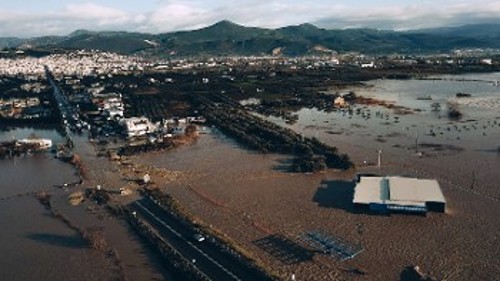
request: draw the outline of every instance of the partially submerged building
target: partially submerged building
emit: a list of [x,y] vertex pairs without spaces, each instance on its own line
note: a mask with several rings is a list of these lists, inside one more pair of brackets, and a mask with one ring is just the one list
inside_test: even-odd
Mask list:
[[153,133],[157,128],[157,125],[152,123],[148,118],[144,117],[133,117],[129,118],[125,118],[120,121],[121,123],[124,127],[126,131],[127,136],[130,137],[134,137],[141,136],[145,135],[149,133]]
[[28,138],[24,139],[20,139],[16,141],[16,145],[20,146],[25,145],[31,145],[35,146],[39,149],[48,149],[52,147],[53,143],[51,139],[37,138]]
[[355,190],[353,202],[355,207],[368,209],[372,211],[387,212],[401,212],[424,213],[429,211],[440,212],[445,212],[446,202],[438,182],[430,179],[422,179],[393,176],[380,177],[376,176],[360,176],[357,184]]

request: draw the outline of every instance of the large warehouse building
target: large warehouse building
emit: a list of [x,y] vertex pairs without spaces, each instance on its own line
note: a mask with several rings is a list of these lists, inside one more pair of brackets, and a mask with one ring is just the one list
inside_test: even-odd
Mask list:
[[436,180],[411,178],[392,176],[385,177],[361,176],[355,188],[354,198],[353,202],[356,207],[367,208],[372,211],[389,212],[410,212],[425,213],[429,211],[441,212],[445,212],[446,202],[438,182]]

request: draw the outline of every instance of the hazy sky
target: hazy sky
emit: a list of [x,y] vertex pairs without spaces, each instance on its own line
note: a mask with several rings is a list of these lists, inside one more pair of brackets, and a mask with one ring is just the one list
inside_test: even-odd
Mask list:
[[196,0],[192,1],[178,0],[91,0],[87,1],[69,0],[0,0],[0,37],[11,36],[24,37],[46,35],[65,35],[77,29],[134,31],[154,33],[200,28],[225,19],[244,25],[274,28],[289,25],[294,25],[308,22],[324,28],[340,28],[367,27],[381,29],[412,29],[442,26],[455,26],[473,23],[500,22],[500,0],[371,0],[301,0],[212,0],[206,1]]

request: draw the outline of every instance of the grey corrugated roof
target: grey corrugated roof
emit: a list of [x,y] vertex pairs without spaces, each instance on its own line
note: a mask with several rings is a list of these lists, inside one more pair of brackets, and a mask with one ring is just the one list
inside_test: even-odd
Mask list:
[[389,177],[390,185],[390,201],[405,201],[428,202],[445,202],[445,199],[441,191],[439,184],[436,180],[426,179],[420,179],[400,177]]
[[446,202],[438,182],[436,180],[411,178],[391,176],[392,177],[361,177],[360,181],[356,186],[354,196],[353,203],[364,204],[377,203],[381,203],[403,205],[411,204],[416,205],[421,205],[426,202]]
[[361,204],[378,203],[382,203],[381,196],[380,197],[381,191],[380,183],[382,178],[380,177],[361,177],[360,182],[356,185],[354,197],[353,202]]

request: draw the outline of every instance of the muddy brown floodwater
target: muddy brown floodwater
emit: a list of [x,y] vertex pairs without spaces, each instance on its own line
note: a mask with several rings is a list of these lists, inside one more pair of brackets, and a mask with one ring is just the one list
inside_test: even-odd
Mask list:
[[[357,213],[352,206],[353,184],[351,180],[355,174],[330,172],[313,175],[301,175],[282,172],[290,159],[279,155],[263,155],[244,150],[218,134],[202,136],[197,143],[166,154],[153,154],[134,158],[133,161],[162,168],[193,173],[192,177],[181,182],[160,184],[165,191],[173,195],[196,217],[237,241],[240,245],[254,253],[274,270],[285,276],[295,275],[308,280],[348,280],[353,278],[353,269],[357,269],[367,274],[356,278],[360,280],[397,280],[404,267],[416,264],[432,276],[449,280],[493,280],[500,272],[497,257],[500,253],[498,246],[500,229],[498,222],[500,211],[497,197],[498,191],[493,181],[499,176],[486,170],[481,172],[484,176],[478,177],[476,190],[469,190],[469,178],[463,170],[498,165],[498,156],[488,154],[474,161],[474,152],[466,152],[456,155],[428,158],[419,158],[406,151],[385,151],[383,173],[408,175],[439,179],[448,202],[447,214],[429,214],[425,217],[404,215],[378,216]],[[340,262],[324,255],[306,251],[291,262],[279,258],[270,251],[258,246],[258,241],[277,235],[281,235],[301,246],[306,246],[299,239],[306,231],[319,230],[342,238],[353,243],[361,243],[365,250],[351,261]],[[363,156],[373,152],[373,148],[357,146],[351,143],[343,143],[338,147],[351,155],[358,164],[362,163]],[[377,168],[365,167],[357,170],[361,172],[380,172]],[[364,232],[360,236],[357,230],[358,224],[363,224]],[[292,251],[289,245],[279,251]]]
[[[356,171],[342,173],[333,171],[313,175],[287,173],[286,169],[291,160],[285,156],[247,151],[217,132],[201,136],[197,143],[166,153],[156,153],[132,157],[132,162],[175,171],[190,173],[190,177],[180,181],[162,183],[161,178],[154,179],[159,186],[179,200],[194,216],[208,225],[226,234],[284,277],[290,278],[291,274],[303,280],[399,280],[405,266],[417,265],[426,273],[440,280],[496,280],[500,273],[498,258],[500,254],[500,187],[500,157],[497,151],[500,128],[496,110],[479,109],[471,107],[463,108],[466,115],[462,121],[451,121],[428,110],[400,117],[386,108],[360,108],[360,113],[351,115],[344,112],[326,113],[304,108],[299,114],[299,122],[289,126],[282,120],[268,119],[335,146],[352,158],[358,167]],[[352,200],[354,185],[352,181],[356,172],[399,175],[438,179],[447,200],[446,214],[431,213],[426,216],[399,215],[383,216],[363,214],[353,209]],[[317,230],[343,239],[354,245],[361,245],[365,250],[352,260],[342,262],[309,248],[300,238],[305,232]],[[382,168],[375,167],[378,149],[382,149]]]
[[[108,176],[116,174],[116,167],[105,159],[97,158],[92,147],[84,137],[75,137],[74,141],[78,146],[77,151],[89,167],[89,175],[93,180],[86,180],[83,186],[64,189],[54,187],[79,181],[72,166],[55,159],[50,152],[36,154],[10,159],[0,160],[0,223],[4,228],[0,234],[0,280],[121,280],[174,280],[169,274],[151,249],[145,245],[129,229],[126,223],[113,217],[102,207],[88,201],[75,207],[68,203],[68,197],[71,193],[100,185],[119,191],[121,179],[119,174],[114,177]],[[83,230],[89,227],[101,227],[110,250],[117,254],[113,256],[101,251],[91,249],[74,228],[70,227],[60,219],[53,216],[36,198],[37,192],[45,192],[51,195],[51,203],[53,210],[62,215],[74,227]],[[51,138],[57,143],[63,140],[55,131],[28,129],[0,132],[0,138],[25,137],[33,132],[40,136]]]
[[54,218],[49,211],[44,208],[35,197],[35,193],[41,191],[51,192],[55,190],[54,185],[77,181],[73,167],[54,159],[50,153],[43,153],[11,159],[0,160],[0,223],[3,228],[0,235],[0,275],[2,280],[109,280],[113,277],[108,264],[103,254],[89,249],[84,241],[77,232],[69,228],[59,220]]
[[[81,188],[92,187],[99,184],[117,191],[120,187],[135,187],[129,179],[150,172],[154,184],[175,197],[195,219],[223,233],[283,277],[289,279],[293,273],[298,280],[399,280],[403,269],[410,265],[419,265],[422,271],[440,280],[496,280],[500,274],[500,224],[498,219],[500,215],[500,157],[497,151],[500,137],[500,120],[495,99],[498,89],[486,84],[489,78],[497,80],[497,73],[491,77],[466,77],[470,82],[448,78],[443,83],[430,81],[408,81],[411,90],[406,91],[400,81],[376,81],[371,96],[380,99],[394,97],[396,104],[401,96],[408,107],[426,109],[407,115],[398,115],[386,108],[362,107],[350,114],[344,111],[326,113],[311,109],[301,109],[298,123],[290,125],[277,118],[267,119],[337,147],[342,152],[348,154],[357,166],[357,170],[346,172],[329,171],[317,174],[295,174],[286,172],[292,159],[282,155],[257,153],[245,149],[216,131],[203,135],[195,142],[172,151],[148,153],[130,157],[132,168],[118,165],[96,157],[92,146],[83,138],[74,139],[82,160],[90,166],[88,179]],[[47,212],[29,193],[73,178],[72,169],[43,158],[18,159],[16,163],[1,161],[0,222],[5,226],[13,226],[0,234],[0,271],[6,280],[31,279],[76,280],[106,280],[116,274],[116,268],[102,255],[81,247],[81,240],[63,224],[49,216]],[[438,179],[447,201],[446,214],[431,213],[426,216],[399,215],[381,216],[361,213],[354,209],[352,203],[354,184],[352,180],[357,172],[411,176]],[[131,280],[169,279],[145,247],[129,233],[127,228],[90,201],[74,208],[67,203],[68,191],[58,189],[53,192],[53,205],[80,227],[103,226],[112,248],[119,253],[123,273]],[[317,230],[341,238],[353,245],[361,245],[364,250],[352,260],[340,261],[311,248],[301,240],[305,232]],[[449,121],[444,114],[428,111],[431,101],[416,100],[416,95],[429,94],[439,102],[444,102],[458,90],[475,95],[477,99],[465,100],[460,103],[465,117],[459,121]],[[14,175],[17,168],[8,165],[26,165],[26,185]],[[382,168],[375,167],[378,149],[382,149]],[[4,179],[16,184],[6,187]]]
[[4,200],[0,203],[1,221],[3,229],[0,235],[1,244],[0,249],[1,254],[0,259],[2,280],[109,280],[113,278],[108,268],[108,264],[102,253],[93,251],[87,247],[85,241],[74,231],[59,221],[53,218],[49,212],[40,204],[36,198],[30,196],[17,198],[13,200]]

